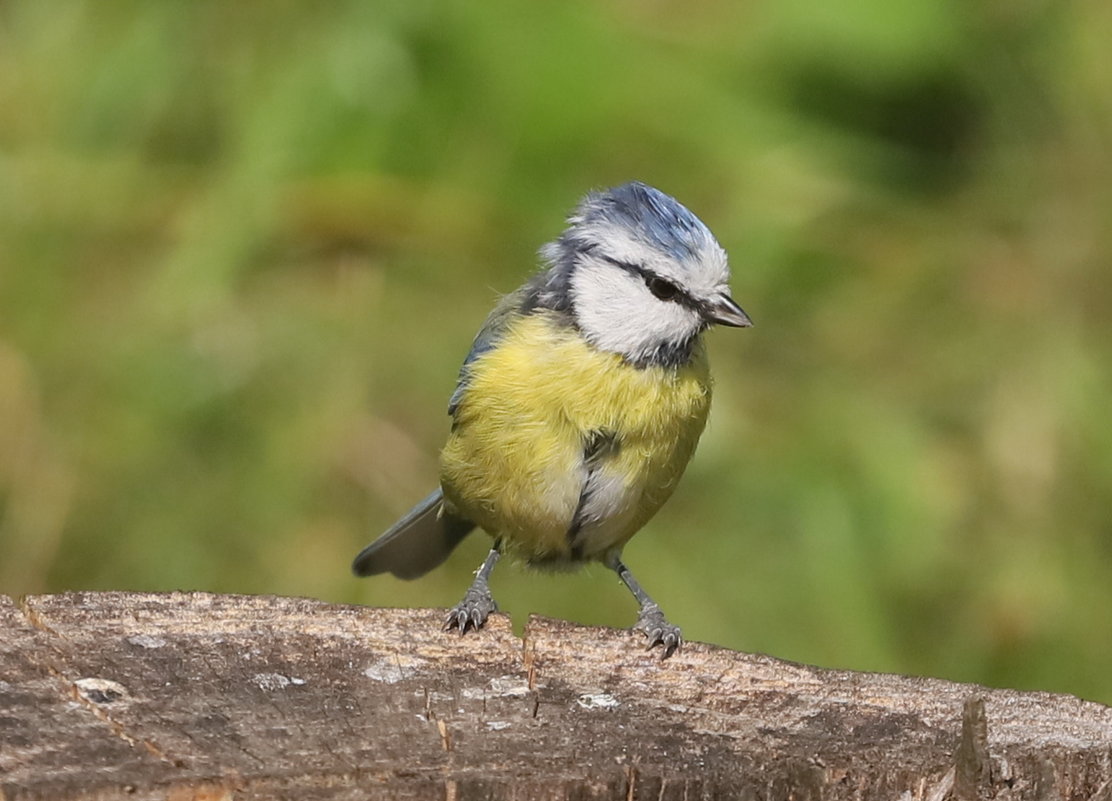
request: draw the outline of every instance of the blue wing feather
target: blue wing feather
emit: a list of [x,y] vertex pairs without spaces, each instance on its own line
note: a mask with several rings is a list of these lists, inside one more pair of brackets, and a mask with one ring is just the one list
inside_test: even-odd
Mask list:
[[413,579],[425,574],[443,562],[457,545],[474,529],[475,524],[443,508],[444,500],[442,490],[437,488],[378,538],[359,553],[352,564],[355,575],[366,576],[389,572],[400,578]]
[[505,333],[513,319],[524,312],[530,289],[529,285],[503,297],[489,315],[473,341],[472,346],[461,367],[456,386],[450,398],[448,410],[449,415],[455,416],[469,383],[469,366],[482,355],[496,346]]

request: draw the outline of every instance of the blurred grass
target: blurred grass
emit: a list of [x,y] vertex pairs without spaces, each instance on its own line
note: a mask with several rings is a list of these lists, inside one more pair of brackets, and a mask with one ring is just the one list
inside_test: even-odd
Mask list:
[[[702,3],[697,9],[642,2],[548,4],[400,2],[190,4],[13,0],[0,5],[0,592],[104,588],[286,593],[386,605],[447,605],[457,600],[487,544],[476,536],[444,567],[417,583],[351,578],[350,556],[431,487],[456,369],[494,297],[521,282],[582,192],[637,177],[664,188],[698,212],[732,255],[735,295],[758,322],[755,330],[710,335],[718,388],[710,426],[679,493],[627,550],[627,561],[689,637],[814,663],[1067,691],[1112,703],[1112,272],[1112,12],[1105,3],[998,2]],[[543,580],[509,567],[494,576],[497,598],[520,621],[532,611],[594,623],[629,625],[634,604],[603,569]]]

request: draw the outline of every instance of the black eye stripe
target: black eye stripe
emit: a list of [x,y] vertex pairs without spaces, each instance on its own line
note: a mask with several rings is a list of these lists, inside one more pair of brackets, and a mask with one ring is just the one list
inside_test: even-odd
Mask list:
[[673,300],[678,300],[680,293],[679,287],[667,280],[651,274],[646,273],[643,277],[647,286],[650,291],[657,299],[666,301]]
[[628,272],[638,275],[644,275],[645,271],[641,266],[632,263],[624,262],[606,255],[594,252],[594,246],[592,245],[590,250],[583,251],[588,252],[597,257],[607,262]]
[[582,250],[598,258],[641,278],[654,296],[663,301],[675,302],[701,312],[701,304],[680,287],[671,281],[658,275],[650,270],[640,265],[622,261],[596,251],[593,244]]

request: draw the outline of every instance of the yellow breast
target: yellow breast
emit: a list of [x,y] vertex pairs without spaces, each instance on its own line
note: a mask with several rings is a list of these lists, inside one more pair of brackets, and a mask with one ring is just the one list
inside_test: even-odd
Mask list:
[[[700,343],[690,363],[679,368],[633,367],[616,355],[598,351],[548,312],[522,317],[511,324],[497,346],[469,364],[469,383],[457,410],[455,427],[441,455],[441,482],[448,502],[528,562],[553,563],[572,558],[601,558],[607,550],[621,547],[659,508],[670,495],[687,464],[705,424],[711,396],[708,366]],[[607,495],[606,518],[580,533],[574,552],[569,532],[590,467],[604,471]],[[614,436],[615,446],[598,465],[584,463],[584,447],[595,431]]]

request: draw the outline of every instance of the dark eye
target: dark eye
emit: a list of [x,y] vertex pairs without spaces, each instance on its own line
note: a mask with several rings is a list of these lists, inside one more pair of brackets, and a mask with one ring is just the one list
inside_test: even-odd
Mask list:
[[646,282],[651,293],[658,299],[667,301],[675,299],[680,292],[676,285],[664,279],[654,276],[648,278]]

